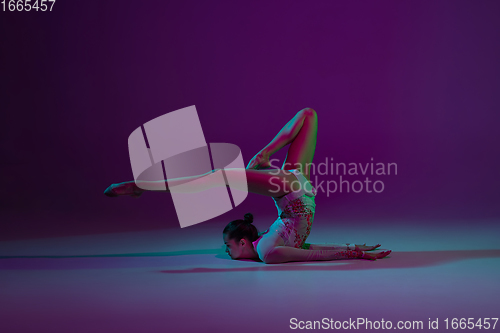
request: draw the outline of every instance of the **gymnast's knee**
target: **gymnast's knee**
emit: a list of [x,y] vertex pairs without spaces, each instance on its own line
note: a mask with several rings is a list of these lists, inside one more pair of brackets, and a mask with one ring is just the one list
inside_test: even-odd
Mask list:
[[302,112],[309,117],[317,118],[317,114],[315,110],[311,108],[307,107],[308,108],[305,108],[298,112]]

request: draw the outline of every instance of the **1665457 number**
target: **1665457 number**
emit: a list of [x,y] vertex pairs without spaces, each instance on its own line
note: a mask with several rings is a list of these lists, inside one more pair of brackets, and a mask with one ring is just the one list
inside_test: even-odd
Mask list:
[[52,11],[53,6],[56,0],[2,0],[1,2],[3,11],[40,11]]

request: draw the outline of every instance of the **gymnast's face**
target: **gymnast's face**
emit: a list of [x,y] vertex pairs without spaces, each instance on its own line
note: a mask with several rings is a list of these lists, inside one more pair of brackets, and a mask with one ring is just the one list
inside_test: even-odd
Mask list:
[[224,243],[226,246],[226,253],[233,259],[240,259],[244,250],[244,245],[245,241],[244,240],[240,240],[239,242],[234,239],[229,239],[229,238],[225,233],[223,236]]

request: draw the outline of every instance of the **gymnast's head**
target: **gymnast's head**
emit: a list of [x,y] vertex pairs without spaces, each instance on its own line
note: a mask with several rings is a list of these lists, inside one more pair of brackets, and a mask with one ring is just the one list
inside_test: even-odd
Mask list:
[[255,257],[255,251],[252,242],[258,239],[258,229],[252,224],[253,220],[253,216],[250,212],[244,215],[244,219],[235,220],[230,222],[223,230],[223,240],[226,247],[226,253],[233,259],[251,259]]

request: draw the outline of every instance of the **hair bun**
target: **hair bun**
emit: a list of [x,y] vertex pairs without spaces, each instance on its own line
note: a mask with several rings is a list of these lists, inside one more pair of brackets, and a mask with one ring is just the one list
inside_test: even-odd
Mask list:
[[253,215],[250,213],[248,213],[244,215],[244,221],[250,223],[254,222],[253,221]]

